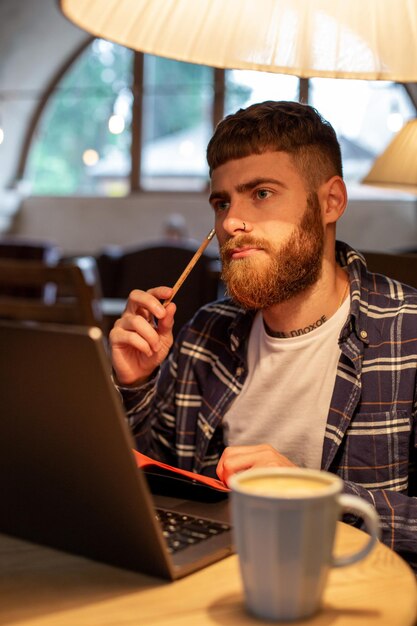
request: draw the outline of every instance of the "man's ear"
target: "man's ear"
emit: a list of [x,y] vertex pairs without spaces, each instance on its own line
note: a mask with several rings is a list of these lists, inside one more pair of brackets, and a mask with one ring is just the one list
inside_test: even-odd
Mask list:
[[345,184],[343,180],[340,176],[333,176],[318,189],[318,196],[322,212],[324,223],[327,224],[335,223],[342,216],[347,205],[347,193]]

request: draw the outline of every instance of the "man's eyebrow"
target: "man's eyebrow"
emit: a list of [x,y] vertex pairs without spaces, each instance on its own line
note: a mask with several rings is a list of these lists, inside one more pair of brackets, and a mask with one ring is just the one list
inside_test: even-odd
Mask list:
[[264,184],[273,184],[279,186],[283,188],[288,188],[283,181],[273,178],[268,177],[268,178],[259,177],[249,181],[245,183],[240,184],[236,186],[236,191],[239,193],[244,193]]
[[224,200],[230,200],[230,196],[228,192],[219,190],[221,191],[214,191],[210,194],[209,199],[209,203],[212,203],[213,200],[219,200],[217,199]]

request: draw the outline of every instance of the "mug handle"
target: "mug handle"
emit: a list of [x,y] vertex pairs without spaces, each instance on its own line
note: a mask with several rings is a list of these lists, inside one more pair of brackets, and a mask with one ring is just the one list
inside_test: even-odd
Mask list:
[[355,553],[338,557],[333,557],[332,563],[332,567],[341,567],[349,565],[363,559],[373,548],[380,536],[379,518],[374,508],[369,503],[355,495],[341,494],[338,498],[339,504],[343,510],[355,513],[364,520],[366,528],[370,536],[368,541],[365,546]]

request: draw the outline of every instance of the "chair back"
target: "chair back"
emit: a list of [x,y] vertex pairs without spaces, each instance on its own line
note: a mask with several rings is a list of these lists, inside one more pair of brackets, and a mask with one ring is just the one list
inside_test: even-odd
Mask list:
[[365,258],[368,270],[375,273],[383,274],[389,277],[411,286],[417,289],[417,254],[408,253],[406,254],[386,253],[362,251],[361,253]]
[[6,236],[0,238],[0,258],[30,259],[35,260],[39,260],[52,265],[57,263],[60,257],[60,250],[57,244],[51,241],[35,240],[17,237]]
[[[50,265],[55,265],[59,262],[61,254],[60,248],[53,242],[45,240],[37,240],[25,238],[9,236],[0,237],[0,259],[18,259],[37,260]],[[16,286],[8,287],[0,283],[0,295],[7,295],[27,297],[48,297],[48,292],[51,292],[51,285],[47,286],[46,291],[38,287],[18,287]]]
[[[193,256],[198,246],[186,243],[180,243],[163,241],[117,251],[114,247],[107,253],[103,253],[97,258],[97,262],[104,296],[110,298],[126,299],[133,289],[140,289],[145,290],[162,285],[173,286]],[[185,322],[189,320],[200,306],[216,299],[219,295],[219,277],[220,273],[218,255],[210,250],[206,250],[198,261],[174,298],[177,308],[174,331],[174,336]]]
[[[81,268],[74,264],[47,265],[41,261],[22,259],[0,259],[0,317],[10,319],[85,325],[101,325],[101,313],[99,297],[99,292],[96,285],[88,283]],[[39,296],[35,297],[22,296],[18,292],[20,288],[27,294],[26,290],[38,290]]]

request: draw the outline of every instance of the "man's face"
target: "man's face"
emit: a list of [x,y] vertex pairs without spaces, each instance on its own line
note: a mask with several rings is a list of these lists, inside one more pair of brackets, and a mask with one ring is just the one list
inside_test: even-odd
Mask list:
[[301,177],[288,154],[280,152],[269,152],[228,162],[214,170],[212,177],[212,190],[210,201],[215,211],[216,233],[219,241],[223,267],[222,277],[232,298],[246,308],[265,309],[288,300],[315,283],[320,275],[324,243],[324,229],[317,195],[313,193],[307,194]]

